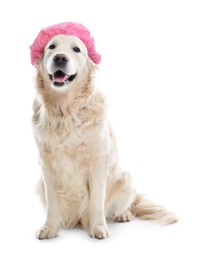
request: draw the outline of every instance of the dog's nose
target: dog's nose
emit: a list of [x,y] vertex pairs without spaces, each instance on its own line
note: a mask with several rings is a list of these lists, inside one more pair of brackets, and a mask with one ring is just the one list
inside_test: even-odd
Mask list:
[[68,58],[63,54],[58,54],[54,57],[54,61],[55,65],[64,65],[68,62]]

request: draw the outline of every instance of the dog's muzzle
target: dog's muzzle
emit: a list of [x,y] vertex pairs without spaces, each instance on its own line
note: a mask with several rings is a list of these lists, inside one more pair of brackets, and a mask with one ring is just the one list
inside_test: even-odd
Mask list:
[[52,75],[50,74],[49,73],[50,81],[51,79],[53,85],[57,87],[62,87],[67,84],[68,84],[74,80],[76,78],[77,74],[77,73],[72,75],[68,75],[63,72],[63,71],[59,69],[60,70],[55,71]]
[[50,79],[55,87],[62,87],[67,84],[68,84],[74,80],[76,78],[77,74],[78,73],[72,74],[74,75],[69,75],[66,73],[66,69],[68,61],[68,57],[63,54],[57,54],[53,59],[53,66],[54,70],[53,74],[49,74]]

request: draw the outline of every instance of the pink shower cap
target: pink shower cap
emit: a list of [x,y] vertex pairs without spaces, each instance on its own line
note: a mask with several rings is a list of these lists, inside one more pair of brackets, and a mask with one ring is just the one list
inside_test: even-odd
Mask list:
[[49,40],[56,35],[60,34],[77,36],[85,45],[88,51],[88,55],[93,62],[97,64],[99,64],[101,60],[101,55],[95,51],[94,38],[90,36],[90,33],[87,28],[82,25],[82,24],[71,22],[65,22],[63,23],[57,24],[43,29],[41,30],[31,46],[30,47],[31,53],[30,53],[32,65],[37,66],[38,61],[39,59],[42,55],[44,51],[44,49]]

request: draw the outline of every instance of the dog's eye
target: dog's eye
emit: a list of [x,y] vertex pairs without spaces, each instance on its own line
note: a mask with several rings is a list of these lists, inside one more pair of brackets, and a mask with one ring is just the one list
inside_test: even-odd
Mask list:
[[52,43],[49,47],[49,49],[54,49],[56,46],[53,44]]
[[79,51],[81,50],[77,47],[73,47],[73,51],[77,53],[81,52]]

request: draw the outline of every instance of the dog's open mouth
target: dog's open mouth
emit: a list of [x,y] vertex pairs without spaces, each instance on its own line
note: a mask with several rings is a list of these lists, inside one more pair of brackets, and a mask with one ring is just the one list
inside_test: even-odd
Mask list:
[[53,85],[57,87],[61,87],[65,85],[65,84],[69,84],[71,82],[75,79],[77,74],[69,75],[65,74],[62,70],[58,70],[56,71],[52,74],[53,75],[49,74],[50,80],[52,80]]

